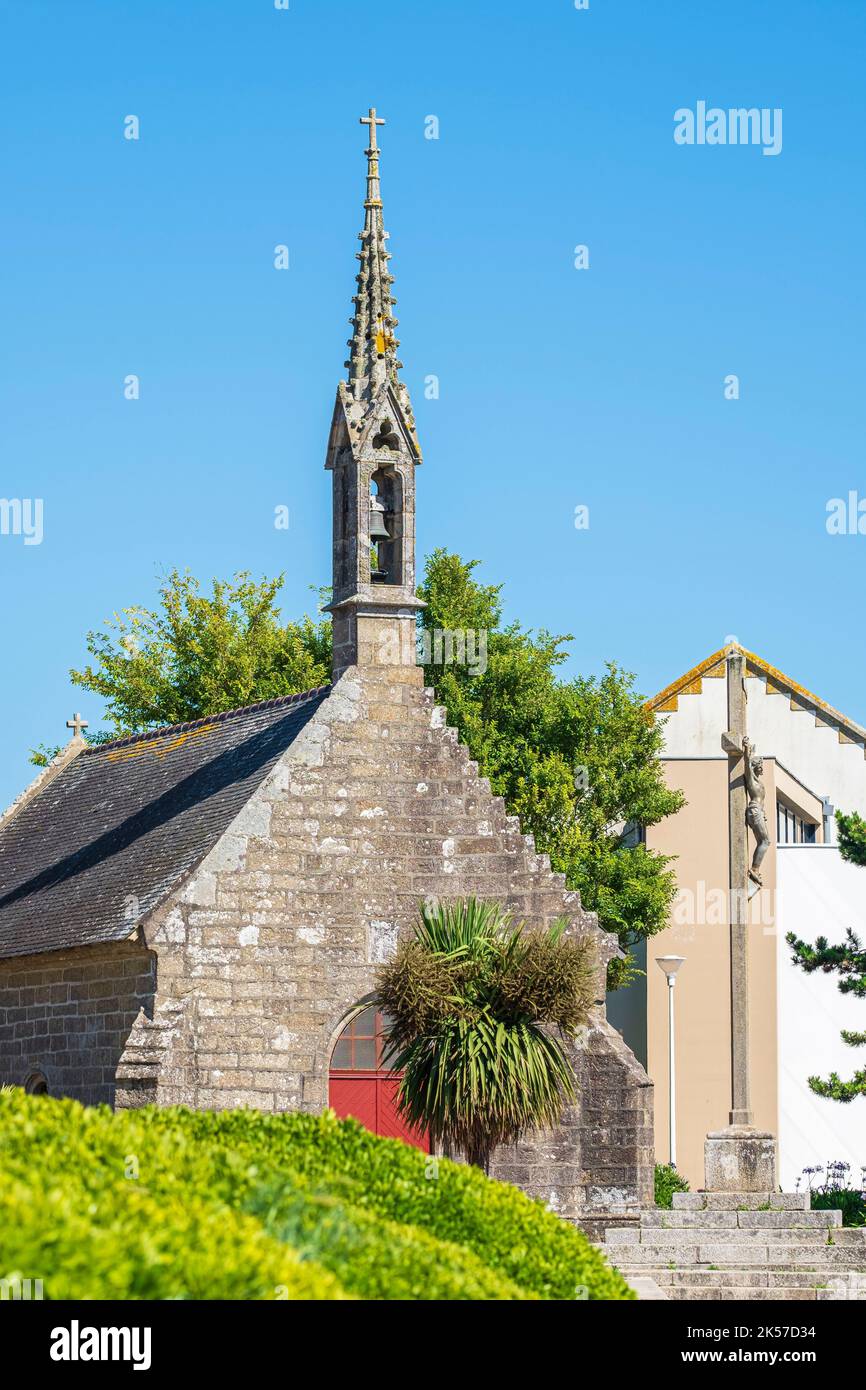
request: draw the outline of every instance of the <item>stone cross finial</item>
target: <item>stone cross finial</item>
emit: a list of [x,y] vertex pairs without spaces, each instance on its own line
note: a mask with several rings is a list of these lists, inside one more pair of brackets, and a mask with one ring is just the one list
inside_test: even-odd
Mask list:
[[370,129],[370,150],[377,151],[376,127],[385,124],[385,119],[377,117],[375,107],[370,107],[368,116],[359,118],[359,123],[368,125]]
[[82,719],[81,714],[76,712],[71,720],[66,720],[66,727],[73,730],[73,737],[78,738],[82,737],[82,730],[90,726],[88,721]]

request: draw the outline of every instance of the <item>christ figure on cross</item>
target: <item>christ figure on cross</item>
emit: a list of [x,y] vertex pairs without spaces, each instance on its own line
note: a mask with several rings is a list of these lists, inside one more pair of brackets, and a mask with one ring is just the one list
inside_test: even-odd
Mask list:
[[764,806],[765,798],[765,788],[763,782],[763,758],[754,752],[754,745],[746,736],[743,740],[744,766],[744,776],[747,794],[749,798],[746,813],[746,821],[755,836],[756,844],[748,876],[759,887],[763,886],[760,868],[770,843],[770,839]]

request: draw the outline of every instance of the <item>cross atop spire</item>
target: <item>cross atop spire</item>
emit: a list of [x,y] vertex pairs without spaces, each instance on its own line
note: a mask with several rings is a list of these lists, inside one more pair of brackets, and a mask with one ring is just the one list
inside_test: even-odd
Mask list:
[[81,714],[76,712],[71,720],[66,720],[66,727],[73,730],[73,738],[82,738],[82,731],[89,726],[88,722],[82,718]]
[[363,249],[356,255],[361,264],[356,280],[359,290],[353,298],[355,309],[351,320],[353,335],[348,344],[352,353],[346,363],[349,370],[348,385],[355,401],[370,400],[386,380],[397,386],[397,372],[401,365],[395,353],[399,343],[393,333],[398,321],[393,315],[394,298],[391,293],[393,278],[388,269],[389,254],[385,248],[389,233],[385,232],[379,174],[379,149],[377,141],[377,127],[385,124],[384,119],[376,115],[376,107],[370,107],[368,115],[359,118],[359,122],[369,127],[369,143],[365,152],[368,166],[364,229],[359,235]]
[[359,118],[359,123],[368,125],[370,128],[370,151],[377,152],[376,127],[386,123],[384,119],[377,117],[375,107],[370,107],[368,116]]

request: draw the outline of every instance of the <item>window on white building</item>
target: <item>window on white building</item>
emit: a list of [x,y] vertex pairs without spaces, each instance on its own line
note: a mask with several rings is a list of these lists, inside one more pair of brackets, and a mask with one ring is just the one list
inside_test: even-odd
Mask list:
[[800,843],[815,844],[817,839],[817,825],[803,817],[778,797],[776,806],[777,816],[777,843],[781,844]]

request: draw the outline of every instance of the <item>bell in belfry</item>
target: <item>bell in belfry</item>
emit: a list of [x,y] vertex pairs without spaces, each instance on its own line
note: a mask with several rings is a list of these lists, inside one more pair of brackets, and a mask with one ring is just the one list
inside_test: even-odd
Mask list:
[[370,503],[370,544],[376,544],[381,541],[387,542],[391,539],[385,522],[385,509],[381,501],[376,496],[371,496]]

